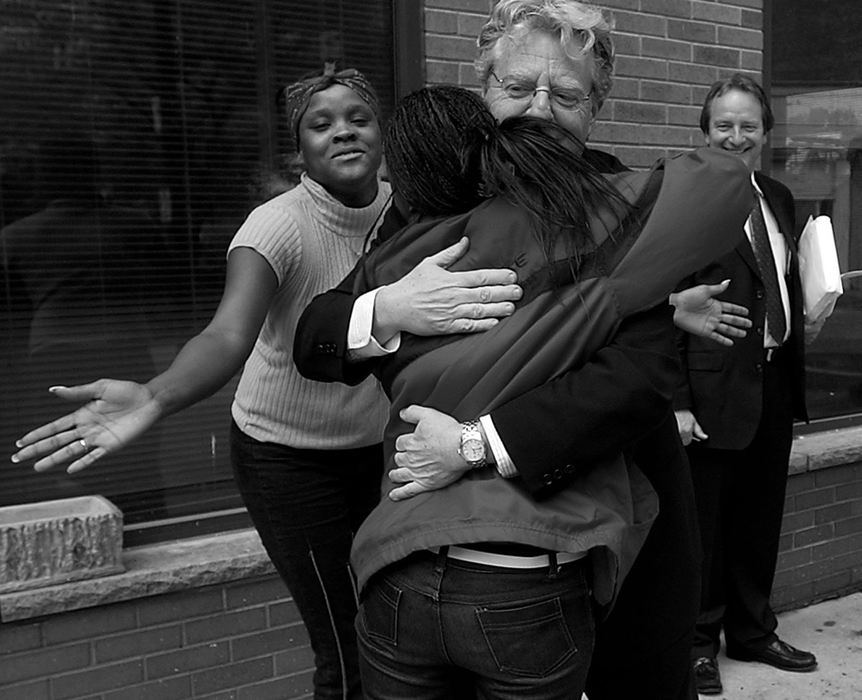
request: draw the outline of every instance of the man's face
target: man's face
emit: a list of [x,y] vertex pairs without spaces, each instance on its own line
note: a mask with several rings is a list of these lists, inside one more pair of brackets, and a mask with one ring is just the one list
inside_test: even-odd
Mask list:
[[766,140],[766,135],[763,124],[761,104],[753,94],[739,90],[733,89],[711,101],[709,128],[705,136],[706,145],[712,148],[725,150],[736,154],[742,158],[749,170],[754,171]]
[[[557,37],[541,31],[532,31],[516,37],[503,36],[497,45],[493,73],[490,77],[483,97],[497,121],[514,116],[532,116],[552,121],[585,143],[591,127],[593,102],[589,100],[577,107],[565,107],[554,96],[575,95],[590,96],[593,83],[592,79],[593,59],[592,54],[577,54],[578,44],[573,45],[570,52],[578,56],[574,60],[565,54]],[[515,90],[504,91],[503,85],[514,85],[524,93],[523,97],[511,97]]]

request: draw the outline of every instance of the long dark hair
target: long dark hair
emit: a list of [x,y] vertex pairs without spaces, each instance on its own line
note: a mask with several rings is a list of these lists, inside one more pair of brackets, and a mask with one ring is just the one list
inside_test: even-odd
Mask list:
[[453,86],[431,86],[410,94],[400,102],[389,123],[384,143],[387,167],[393,188],[415,215],[424,217],[454,215],[468,210],[486,198],[500,196],[531,214],[541,246],[550,260],[558,240],[563,236],[568,257],[577,262],[581,253],[592,244],[590,224],[598,212],[612,208],[618,221],[630,210],[627,202],[606,179],[580,156],[583,145],[569,133],[550,121],[527,117],[510,118],[498,125],[478,94]]

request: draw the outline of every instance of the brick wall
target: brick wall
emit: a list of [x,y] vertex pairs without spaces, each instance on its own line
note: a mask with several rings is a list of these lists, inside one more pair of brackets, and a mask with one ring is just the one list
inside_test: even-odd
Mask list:
[[[50,700],[80,698],[91,700],[171,700],[175,698],[205,698],[209,700],[259,700],[310,697],[313,660],[304,627],[281,582],[275,577],[259,577],[235,583],[218,585],[0,625],[0,696],[5,700]],[[760,73],[762,61],[761,44],[762,0],[606,0],[615,18],[618,56],[616,84],[590,140],[606,147],[631,166],[647,165],[657,157],[699,143],[697,117],[706,86],[719,76],[737,69]],[[777,609],[787,609],[862,588],[862,463],[858,459],[810,471],[804,469],[790,478],[773,601]],[[477,86],[472,65],[476,35],[492,0],[425,0],[427,82]]]
[[862,589],[862,461],[794,475],[789,478],[780,548],[772,601],[777,610],[796,608],[814,601]]
[[[192,588],[184,592],[139,598],[131,601],[16,622],[0,623],[0,696],[5,700],[177,700],[187,698],[214,700],[282,700],[311,697],[313,660],[304,626],[280,579],[265,575],[228,584]],[[858,460],[802,471],[790,477],[773,601],[776,610],[786,610],[862,589],[862,461]]]
[[171,700],[190,697],[211,700],[260,700],[311,697],[313,659],[306,632],[295,606],[279,578],[265,576],[228,585],[206,587],[19,622],[4,622],[0,627],[0,696],[5,700],[58,700],[62,699],[113,700]]
[[[750,72],[759,78],[762,67],[762,0],[607,0],[597,3],[609,9],[614,20],[617,54],[616,76],[610,99],[604,105],[590,139],[593,145],[605,147],[631,167],[649,166],[656,158],[701,144],[702,137],[697,126],[700,107],[708,86],[720,76],[738,70]],[[493,0],[425,0],[426,62],[428,83],[454,83],[473,87],[478,86],[472,64],[475,53],[475,38]]]

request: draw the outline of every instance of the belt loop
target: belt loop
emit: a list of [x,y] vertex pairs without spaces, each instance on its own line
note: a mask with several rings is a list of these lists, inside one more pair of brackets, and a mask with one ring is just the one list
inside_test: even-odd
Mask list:
[[557,558],[557,552],[549,552],[548,555],[549,564],[548,577],[550,579],[556,579],[560,569]]
[[449,548],[448,544],[440,547],[436,557],[434,569],[435,573],[439,575],[444,571],[446,563]]

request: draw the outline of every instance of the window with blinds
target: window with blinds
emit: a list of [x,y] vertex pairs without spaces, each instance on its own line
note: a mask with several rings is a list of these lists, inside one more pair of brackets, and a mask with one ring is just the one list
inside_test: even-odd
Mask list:
[[16,437],[75,408],[50,396],[48,386],[89,382],[104,376],[143,381],[167,367],[180,346],[206,324],[221,297],[227,244],[252,207],[292,186],[276,99],[280,87],[330,61],[362,70],[373,82],[387,112],[396,98],[392,1],[211,0],[20,0],[0,4],[0,257],[0,441],[7,460],[0,473],[0,506],[97,493],[119,504],[132,531],[154,521],[196,523],[202,513],[242,511],[231,478],[227,433],[234,380],[211,398],[168,419],[126,449],[71,477],[62,467],[39,475],[30,465],[8,463]]
[[[844,291],[815,341],[806,348],[807,401],[810,418],[828,421],[815,426],[819,429],[850,423],[859,424],[862,413],[862,156],[862,48],[858,39],[862,24],[857,0],[833,0],[828,5],[800,0],[773,0],[767,7],[767,63],[776,128],[770,136],[771,156],[767,162],[771,175],[785,183],[795,195],[797,234],[810,216],[829,215],[832,224]],[[799,50],[814,37],[829,37],[816,51]]]

